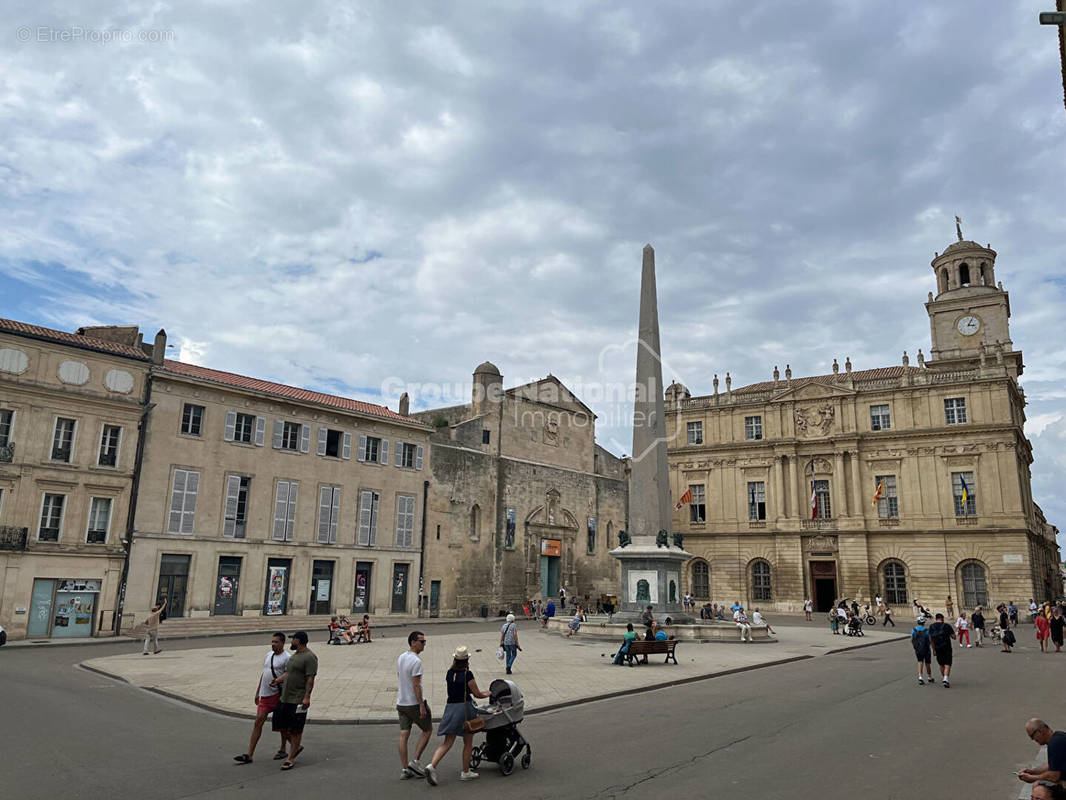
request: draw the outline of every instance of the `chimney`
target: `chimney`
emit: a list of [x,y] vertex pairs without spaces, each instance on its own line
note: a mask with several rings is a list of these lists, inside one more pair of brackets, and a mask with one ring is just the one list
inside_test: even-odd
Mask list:
[[167,336],[165,330],[161,328],[155,335],[152,351],[152,362],[157,365],[162,365],[165,358],[165,352],[167,344]]
[[401,416],[409,416],[409,397],[408,393],[404,392],[399,399],[398,412]]

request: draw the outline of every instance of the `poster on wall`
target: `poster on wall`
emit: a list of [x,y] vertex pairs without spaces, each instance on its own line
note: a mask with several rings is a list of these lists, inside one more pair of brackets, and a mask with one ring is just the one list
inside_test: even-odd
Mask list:
[[356,612],[365,612],[367,608],[367,575],[361,571],[356,574],[355,595],[352,609]]
[[268,589],[266,615],[282,615],[284,611],[286,566],[270,566],[268,574]]
[[219,576],[218,599],[228,599],[232,597],[234,585],[233,580],[228,576]]
[[329,601],[330,597],[330,589],[331,581],[327,579],[323,579],[319,578],[317,584],[317,595],[316,599],[319,601]]
[[561,556],[561,540],[549,539],[541,539],[541,555],[546,556],[557,557]]

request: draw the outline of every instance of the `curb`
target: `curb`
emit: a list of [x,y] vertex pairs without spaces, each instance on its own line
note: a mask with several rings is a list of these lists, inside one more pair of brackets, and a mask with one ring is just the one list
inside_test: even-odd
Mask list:
[[828,650],[822,655],[828,655],[845,653],[880,645],[906,640],[908,637],[901,634],[898,638],[887,639],[856,645],[850,647]]

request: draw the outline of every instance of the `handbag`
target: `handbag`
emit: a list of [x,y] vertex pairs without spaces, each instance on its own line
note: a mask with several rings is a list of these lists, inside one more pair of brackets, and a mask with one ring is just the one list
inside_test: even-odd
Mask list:
[[[469,719],[465,719],[463,727],[465,733],[473,733],[482,730],[485,724],[484,719],[479,716]],[[473,704],[468,692],[468,681],[464,680],[464,695],[465,701],[464,705],[468,707]],[[464,671],[464,676],[468,675],[468,671]]]
[[505,659],[505,652],[502,645],[496,650],[496,656],[497,660],[502,661]]

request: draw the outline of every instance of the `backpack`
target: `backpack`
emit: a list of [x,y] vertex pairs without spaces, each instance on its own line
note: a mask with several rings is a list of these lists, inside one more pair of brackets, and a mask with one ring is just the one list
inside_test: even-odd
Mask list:
[[929,630],[930,634],[930,638],[935,648],[940,649],[951,646],[951,628],[945,623],[936,623]]

